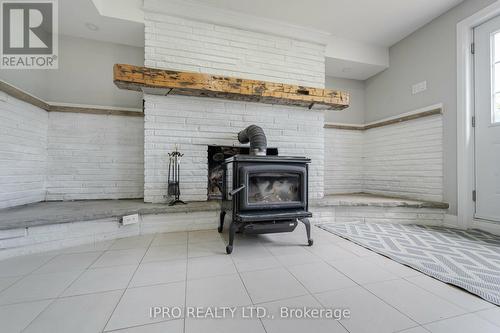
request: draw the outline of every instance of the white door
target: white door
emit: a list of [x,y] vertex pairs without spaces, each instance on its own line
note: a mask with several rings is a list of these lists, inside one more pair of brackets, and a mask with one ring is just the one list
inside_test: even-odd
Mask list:
[[476,196],[476,205],[475,218],[493,221],[500,221],[500,17],[496,17],[476,28],[474,32],[475,53],[475,160]]

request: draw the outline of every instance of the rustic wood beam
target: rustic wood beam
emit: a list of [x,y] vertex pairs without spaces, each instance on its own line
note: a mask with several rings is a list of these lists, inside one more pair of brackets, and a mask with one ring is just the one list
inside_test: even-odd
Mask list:
[[174,94],[204,97],[210,97],[273,104],[298,106],[321,110],[343,110],[349,106],[349,94],[341,91],[261,81],[197,73],[156,69],[123,64],[114,64],[114,82],[119,88],[165,95]]

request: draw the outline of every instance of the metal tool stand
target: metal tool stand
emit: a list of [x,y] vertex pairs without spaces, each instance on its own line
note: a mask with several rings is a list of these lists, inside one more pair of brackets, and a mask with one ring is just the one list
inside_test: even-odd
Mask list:
[[180,164],[181,160],[184,155],[179,152],[176,146],[176,150],[173,152],[168,154],[169,158],[168,177],[168,197],[174,197],[174,199],[169,202],[169,206],[172,206],[176,204],[186,204],[186,202],[180,200]]

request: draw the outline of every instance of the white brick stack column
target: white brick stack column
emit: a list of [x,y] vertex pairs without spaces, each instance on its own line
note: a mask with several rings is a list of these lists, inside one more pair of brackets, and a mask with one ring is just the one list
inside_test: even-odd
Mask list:
[[[208,168],[207,161],[207,146],[212,144],[221,145],[237,145],[237,133],[251,124],[262,126],[268,138],[268,147],[278,147],[280,155],[309,157],[313,161],[310,169],[309,190],[311,198],[321,198],[324,194],[324,113],[303,108],[232,101],[195,97],[145,95],[145,147],[144,152],[145,168],[144,201],[149,202],[165,202],[168,167],[167,153],[178,147],[185,155],[181,163],[181,191],[183,200],[206,200]],[[185,19],[164,14],[145,0],[145,66],[157,68],[196,72],[302,85],[323,88],[325,76],[325,46],[317,43],[300,41],[267,33],[261,33]]]

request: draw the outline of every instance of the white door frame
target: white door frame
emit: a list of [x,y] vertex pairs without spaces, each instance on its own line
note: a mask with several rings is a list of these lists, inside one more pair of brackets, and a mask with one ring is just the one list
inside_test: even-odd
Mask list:
[[474,220],[474,203],[472,197],[472,193],[475,184],[474,179],[474,138],[472,124],[472,117],[474,114],[473,58],[471,52],[471,45],[473,41],[473,29],[483,23],[499,15],[500,15],[500,0],[499,0],[469,17],[461,21],[457,25],[457,191],[458,216],[457,223],[457,227],[465,229],[473,227],[478,227],[496,232],[499,230],[498,225],[494,225],[490,223]]

